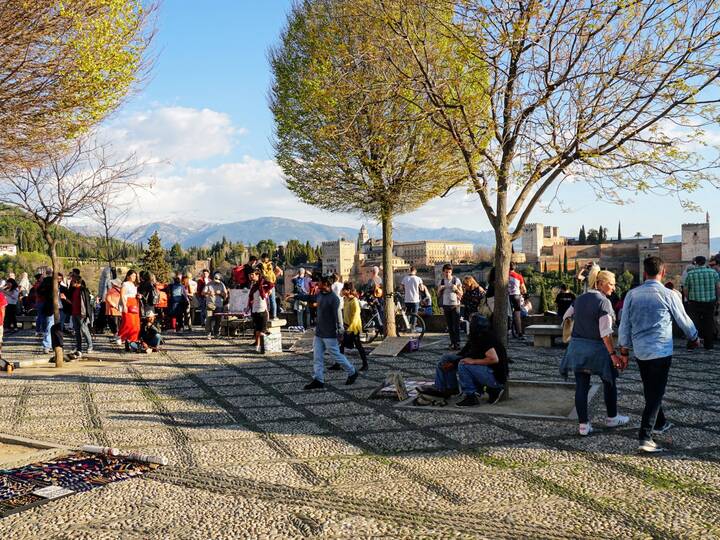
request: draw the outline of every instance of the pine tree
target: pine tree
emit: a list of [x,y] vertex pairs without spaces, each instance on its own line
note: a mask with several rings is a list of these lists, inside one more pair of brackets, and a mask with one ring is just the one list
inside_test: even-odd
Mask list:
[[579,233],[578,240],[578,244],[582,245],[586,244],[587,240],[585,229],[584,225],[582,225]]
[[621,224],[619,220],[618,225],[617,240],[620,241],[622,240],[621,228]]
[[155,275],[156,279],[160,282],[166,283],[170,276],[171,268],[167,262],[165,249],[162,247],[161,240],[157,231],[155,231],[148,241],[148,248],[143,253],[141,260],[141,267],[145,270]]

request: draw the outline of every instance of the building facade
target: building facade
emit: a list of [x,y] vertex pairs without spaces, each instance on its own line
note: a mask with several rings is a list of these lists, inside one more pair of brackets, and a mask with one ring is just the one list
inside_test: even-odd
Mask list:
[[343,281],[350,279],[352,274],[356,256],[356,247],[354,242],[342,239],[335,241],[322,242],[322,274],[338,273]]
[[466,242],[434,241],[427,240],[422,241],[408,242],[398,242],[394,244],[393,251],[396,256],[405,260],[408,264],[418,266],[432,266],[438,263],[455,263],[472,259],[474,251],[473,244]]

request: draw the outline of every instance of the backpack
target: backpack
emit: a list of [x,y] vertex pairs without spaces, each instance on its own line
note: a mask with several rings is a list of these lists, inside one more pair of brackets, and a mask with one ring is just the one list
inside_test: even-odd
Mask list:
[[266,282],[275,283],[277,277],[274,271],[273,264],[270,260],[269,262],[264,262],[260,263],[262,274]]
[[244,265],[240,265],[233,268],[232,273],[232,279],[235,284],[241,287],[247,284],[247,277],[245,271]]
[[149,304],[153,306],[157,306],[159,305],[161,300],[160,293],[157,288],[157,286],[153,286],[150,292],[149,297]]

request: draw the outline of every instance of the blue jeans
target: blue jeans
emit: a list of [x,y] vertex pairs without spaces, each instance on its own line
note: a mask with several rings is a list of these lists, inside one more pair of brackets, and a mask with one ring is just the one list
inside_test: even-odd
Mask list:
[[43,325],[38,331],[43,332],[43,336],[42,345],[44,349],[51,349],[51,328],[54,323],[54,314],[47,316],[41,316],[43,317],[42,321]]
[[314,364],[314,379],[320,382],[324,382],[324,353],[327,350],[334,361],[341,365],[346,372],[351,375],[357,372],[344,355],[340,352],[339,343],[337,338],[321,338],[315,335],[313,344]]
[[268,303],[269,301],[268,308],[269,316],[272,320],[277,317],[277,307],[276,292],[274,286],[268,294]]
[[417,316],[419,307],[419,303],[415,302],[405,302],[406,313],[408,316],[410,327],[413,331],[417,320]]
[[[587,423],[589,419],[588,414],[588,396],[590,388],[591,374],[586,372],[576,371],[575,376],[576,384],[575,405],[579,423]],[[603,381],[604,400],[606,405],[607,412],[607,416],[611,418],[617,416],[617,387],[615,383]]]
[[161,336],[162,335],[158,334],[151,338],[148,338],[148,342],[147,340],[146,343],[150,348],[158,348],[160,344],[161,340]]
[[198,303],[199,303],[200,317],[200,325],[205,327],[205,323],[207,315],[207,298],[205,297],[200,297]]
[[76,351],[80,352],[82,348],[82,340],[84,336],[89,350],[93,348],[93,344],[88,325],[88,320],[77,316],[72,316],[72,322],[75,334],[76,346]]
[[491,368],[486,365],[470,365],[460,363],[458,369],[458,374],[460,381],[461,388],[465,394],[470,395],[475,393],[482,394],[484,386],[500,389],[504,386],[498,383]]
[[463,358],[458,355],[453,353],[447,353],[442,356],[436,367],[435,388],[441,391],[448,391],[457,392],[458,388],[458,381],[457,376],[458,362]]

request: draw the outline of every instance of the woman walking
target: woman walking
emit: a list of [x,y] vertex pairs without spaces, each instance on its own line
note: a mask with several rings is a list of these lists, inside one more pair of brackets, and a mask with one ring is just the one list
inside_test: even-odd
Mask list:
[[133,270],[129,270],[127,273],[121,289],[121,324],[118,336],[118,342],[124,342],[126,350],[130,351],[130,343],[136,343],[139,337],[140,325],[139,301],[137,287],[138,278],[137,273]]
[[3,291],[7,301],[5,313],[4,328],[13,332],[17,331],[17,309],[19,300],[20,290],[19,286],[15,279],[9,277]]
[[564,320],[573,317],[573,327],[571,340],[560,367],[561,374],[566,377],[570,371],[574,372],[576,383],[575,403],[579,424],[578,430],[581,436],[587,436],[593,431],[588,414],[588,395],[590,388],[591,375],[599,375],[603,383],[604,399],[607,411],[606,426],[611,428],[627,424],[630,418],[617,414],[617,390],[616,381],[618,370],[626,368],[627,362],[615,353],[613,338],[613,326],[615,314],[608,296],[615,290],[615,275],[608,271],[594,271],[588,277],[588,291],[577,298],[574,304],[565,313]]
[[[344,283],[342,290],[342,295],[344,299],[343,310],[343,320],[345,331],[340,349],[343,355],[346,348],[356,348],[360,356],[362,363],[360,370],[364,371],[368,370],[368,365],[367,356],[363,346],[360,340],[360,334],[362,330],[361,309],[358,297],[359,295],[352,282],[349,281]],[[341,365],[337,363],[332,366],[328,369],[342,369]]]

